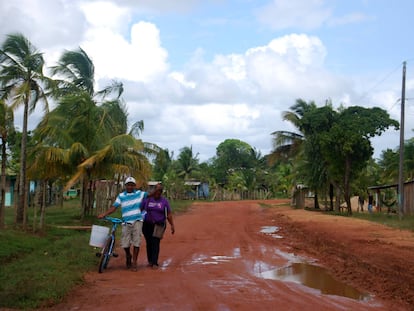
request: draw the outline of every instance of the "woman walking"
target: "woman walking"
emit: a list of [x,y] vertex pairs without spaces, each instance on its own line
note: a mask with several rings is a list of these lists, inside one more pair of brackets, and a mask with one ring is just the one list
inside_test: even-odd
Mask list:
[[143,208],[146,212],[142,230],[146,241],[146,246],[148,265],[153,268],[159,268],[158,260],[160,249],[160,242],[167,225],[166,223],[167,219],[171,227],[171,234],[175,233],[174,223],[169,202],[166,198],[162,196],[163,188],[162,184],[157,184],[153,193],[153,196],[147,198],[143,204]]

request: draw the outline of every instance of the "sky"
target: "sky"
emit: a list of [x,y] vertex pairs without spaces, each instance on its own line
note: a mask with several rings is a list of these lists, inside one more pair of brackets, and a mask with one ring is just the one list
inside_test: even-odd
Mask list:
[[[124,83],[123,97],[128,113],[129,125],[141,120],[145,121],[141,139],[169,150],[176,159],[182,147],[190,147],[201,162],[207,161],[216,155],[216,147],[227,139],[237,139],[249,144],[264,156],[273,150],[271,133],[279,130],[295,131],[294,127],[282,118],[282,113],[289,110],[299,98],[308,102],[313,101],[320,107],[330,99],[335,109],[341,106],[379,107],[386,110],[394,120],[400,121],[401,111],[403,61],[406,62],[405,123],[404,139],[413,138],[414,92],[414,41],[412,37],[414,4],[412,0],[248,0],[177,0],[173,1],[151,0],[88,1],[72,0],[0,0],[0,43],[4,42],[7,34],[19,32],[28,38],[44,56],[48,68],[54,65],[64,50],[84,49],[95,65],[96,89],[102,89],[114,80]],[[376,159],[388,148],[395,150],[399,147],[400,131],[390,128],[382,136],[371,139]],[[44,112],[39,108],[29,118],[29,129],[35,128]],[[15,122],[21,129],[22,112],[16,111]]]

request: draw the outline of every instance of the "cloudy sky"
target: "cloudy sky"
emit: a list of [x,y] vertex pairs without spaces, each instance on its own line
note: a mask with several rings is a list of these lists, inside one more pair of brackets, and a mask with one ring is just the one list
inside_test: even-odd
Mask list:
[[[413,137],[414,94],[414,42],[412,32],[414,28],[414,1],[410,0],[252,0],[177,0],[173,1],[153,0],[84,1],[76,0],[0,0],[0,43],[8,33],[21,32],[44,54],[48,66],[52,66],[64,50],[71,50],[82,47],[92,59],[96,68],[97,90],[112,80],[123,81],[125,90],[123,97],[128,108],[130,124],[143,119],[145,126],[142,139],[174,152],[175,158],[182,147],[191,146],[202,162],[214,156],[218,145],[229,137],[245,141],[264,155],[272,150],[271,133],[278,130],[295,130],[280,116],[300,98],[323,105],[327,99],[331,99],[335,107],[355,105],[369,107],[378,106],[388,111],[393,119],[400,121],[402,74],[402,63],[407,60],[407,75],[405,113],[405,139]],[[385,148],[395,149],[399,144],[399,131],[391,129],[380,137],[372,140],[377,159]],[[35,128],[41,114],[40,110],[30,117],[30,127]],[[21,123],[21,113],[15,116],[17,126]]]

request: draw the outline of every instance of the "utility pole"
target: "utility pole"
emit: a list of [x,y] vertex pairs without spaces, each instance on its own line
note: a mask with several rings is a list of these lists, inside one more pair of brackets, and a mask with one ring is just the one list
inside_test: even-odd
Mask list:
[[406,61],[404,61],[403,64],[402,86],[401,105],[400,129],[400,134],[399,157],[399,174],[398,193],[399,215],[400,220],[402,219],[404,212],[404,173],[403,169],[404,165],[404,130],[405,108],[405,93],[406,71]]

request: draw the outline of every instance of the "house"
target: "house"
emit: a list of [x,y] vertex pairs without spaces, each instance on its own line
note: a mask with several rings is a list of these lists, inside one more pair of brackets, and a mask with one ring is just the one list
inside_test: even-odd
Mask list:
[[[392,211],[392,205],[395,205],[398,209],[398,184],[389,184],[391,185],[372,186],[368,187],[368,191],[371,191],[375,193],[374,202],[375,202],[374,206],[379,212],[385,206],[388,210],[388,212]],[[402,210],[403,214],[408,215],[414,215],[414,180],[412,180],[404,183],[404,190],[403,194],[404,200]],[[394,200],[396,204],[390,204],[394,202],[385,202],[384,197],[384,193],[386,190],[390,190],[394,191]]]

